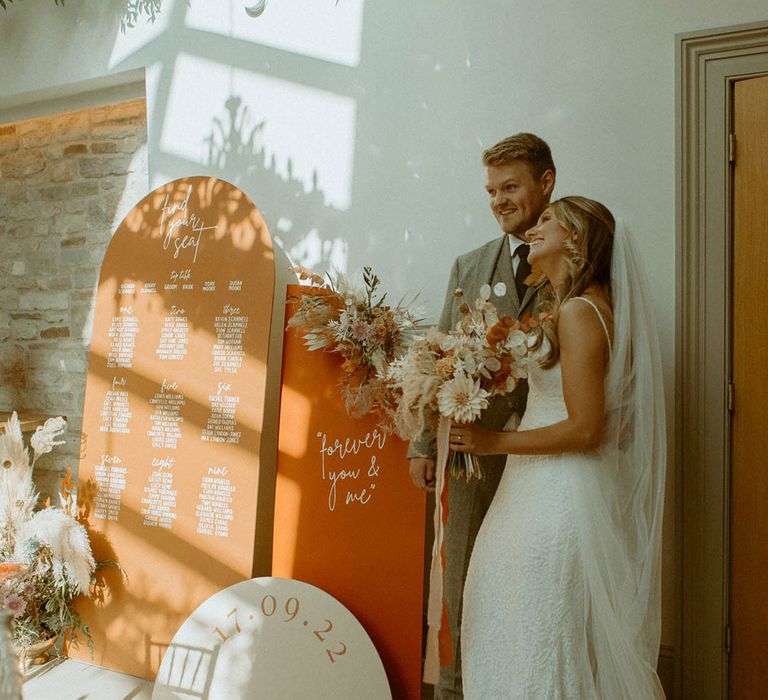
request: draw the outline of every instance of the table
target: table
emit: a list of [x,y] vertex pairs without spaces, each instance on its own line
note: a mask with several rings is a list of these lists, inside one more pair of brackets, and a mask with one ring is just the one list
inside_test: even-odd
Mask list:
[[61,657],[43,665],[30,667],[24,678],[23,694],[24,700],[124,700],[128,698],[132,700],[151,700],[153,689],[153,682],[131,676],[80,661]]

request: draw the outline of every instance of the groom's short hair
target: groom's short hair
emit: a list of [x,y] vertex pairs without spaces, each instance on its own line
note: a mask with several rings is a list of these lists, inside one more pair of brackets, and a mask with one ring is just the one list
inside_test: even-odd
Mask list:
[[539,177],[547,170],[551,170],[555,175],[556,171],[550,148],[544,140],[532,133],[519,133],[504,139],[492,147],[483,152],[483,165],[488,166],[498,166],[505,165],[515,160],[522,160],[529,163],[535,177]]

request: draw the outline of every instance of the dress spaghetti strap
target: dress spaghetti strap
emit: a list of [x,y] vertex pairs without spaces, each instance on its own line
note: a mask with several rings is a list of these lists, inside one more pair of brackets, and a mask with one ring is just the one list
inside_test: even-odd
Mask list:
[[605,321],[602,314],[596,305],[591,300],[586,297],[581,296],[571,297],[577,299],[587,302],[593,308],[597,315],[600,321],[605,333],[608,344],[609,350],[609,354],[612,354],[612,345],[610,335]]

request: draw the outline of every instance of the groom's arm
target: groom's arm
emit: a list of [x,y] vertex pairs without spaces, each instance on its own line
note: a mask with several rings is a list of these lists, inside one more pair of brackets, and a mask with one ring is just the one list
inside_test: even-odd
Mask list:
[[[443,332],[447,332],[451,328],[455,301],[454,292],[459,284],[459,264],[458,259],[453,264],[442,310],[438,325],[438,329]],[[419,437],[410,441],[407,455],[410,460],[424,459],[434,462],[436,455],[436,439],[434,433],[426,429]],[[418,477],[411,477],[418,486]],[[411,461],[411,468],[418,467]],[[429,469],[428,465],[423,465],[424,470]],[[434,469],[434,464],[432,464],[432,472]]]

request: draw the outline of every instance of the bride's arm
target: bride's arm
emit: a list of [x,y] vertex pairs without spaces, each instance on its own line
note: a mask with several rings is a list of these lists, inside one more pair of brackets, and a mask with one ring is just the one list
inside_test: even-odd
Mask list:
[[545,427],[525,431],[501,432],[490,431],[475,425],[452,425],[450,447],[456,451],[478,454],[549,454],[593,449],[600,445],[605,414],[604,379],[608,355],[607,341],[600,321],[592,308],[587,304],[570,301],[561,306],[558,324],[558,333],[564,398],[568,416],[565,420]]

